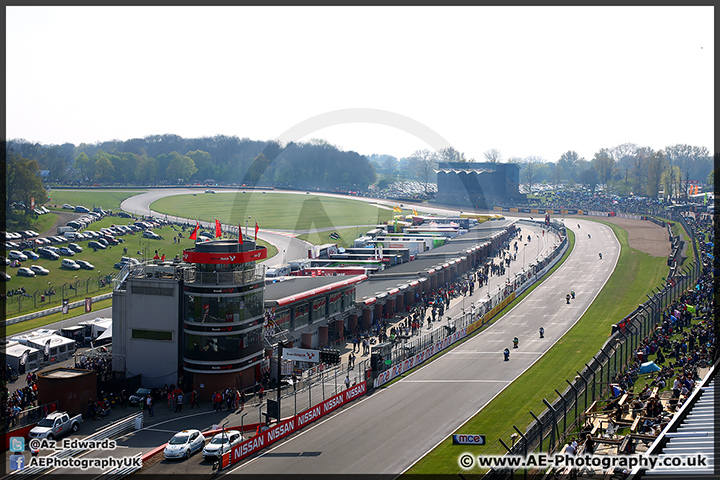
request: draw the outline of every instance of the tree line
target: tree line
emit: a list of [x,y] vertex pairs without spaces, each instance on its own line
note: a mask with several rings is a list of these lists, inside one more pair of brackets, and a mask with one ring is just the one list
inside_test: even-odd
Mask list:
[[282,145],[275,141],[266,142],[227,136],[188,138],[168,134],[150,136],[123,141],[115,140],[91,144],[44,145],[20,140],[7,141],[6,150],[9,154],[35,161],[46,182],[53,184],[149,185],[203,183],[223,183],[265,186],[292,186],[302,188],[337,188],[363,190],[376,181],[376,172],[366,157],[351,151],[342,151],[326,142],[320,141]]
[[[677,144],[658,150],[629,143],[625,143],[611,148],[602,148],[590,159],[585,159],[572,150],[566,151],[554,162],[536,156],[508,158],[507,162],[519,164],[520,170],[520,183],[526,193],[530,193],[532,185],[543,184],[562,185],[570,187],[581,184],[593,190],[600,185],[604,191],[626,196],[631,195],[655,197],[662,191],[666,197],[680,198],[688,196],[688,185],[712,185],[714,181],[714,158],[707,148],[683,144]],[[409,179],[432,183],[436,182],[435,170],[440,162],[476,162],[451,147],[437,152],[418,150],[411,155],[400,159],[387,155],[374,155],[369,157],[378,174],[380,184]],[[495,148],[485,152],[481,161],[489,163],[503,162],[501,153]]]

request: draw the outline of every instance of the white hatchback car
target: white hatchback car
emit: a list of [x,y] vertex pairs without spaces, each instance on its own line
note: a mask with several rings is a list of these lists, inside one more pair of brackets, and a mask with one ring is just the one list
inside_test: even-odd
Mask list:
[[233,430],[225,430],[227,431],[216,434],[205,447],[203,450],[203,459],[216,459],[221,458],[224,453],[230,451],[236,445],[244,441],[244,438],[239,431]]
[[199,451],[203,448],[205,442],[205,438],[199,430],[195,429],[189,429],[176,433],[170,440],[164,450],[164,457],[167,459],[174,459],[181,458],[186,459],[190,457],[194,452]]
[[39,265],[31,265],[29,268],[36,274],[42,275],[46,275],[50,273],[49,270]]
[[28,257],[21,252],[17,250],[12,250],[8,252],[8,258],[12,259],[16,259],[20,261],[27,261]]
[[22,276],[31,277],[35,277],[35,272],[31,269],[27,267],[20,267],[19,269],[18,267],[17,275]]
[[66,268],[72,270],[78,270],[82,267],[73,260],[66,258],[64,259],[63,259],[61,263],[61,267]]

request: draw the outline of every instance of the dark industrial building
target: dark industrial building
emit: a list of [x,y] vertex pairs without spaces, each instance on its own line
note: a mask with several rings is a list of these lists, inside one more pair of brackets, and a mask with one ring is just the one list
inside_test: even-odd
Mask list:
[[462,206],[479,209],[487,209],[490,205],[504,203],[521,197],[519,190],[519,168],[518,164],[502,163],[456,162],[440,162],[437,171],[437,182],[438,192],[436,196],[436,202],[444,204]]

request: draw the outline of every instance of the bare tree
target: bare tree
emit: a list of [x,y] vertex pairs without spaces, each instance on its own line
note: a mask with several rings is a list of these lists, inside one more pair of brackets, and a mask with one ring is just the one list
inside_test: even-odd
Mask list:
[[487,161],[491,163],[497,163],[501,161],[501,153],[496,149],[491,149],[485,152],[484,151],[484,156]]
[[452,147],[448,147],[439,151],[440,161],[445,162],[466,162],[468,161],[465,157],[463,152],[459,152]]
[[424,179],[424,186],[425,194],[427,194],[427,187],[430,175],[437,166],[438,158],[438,154],[434,151],[432,152],[427,149],[415,151],[409,158],[411,168],[417,172],[418,177]]
[[603,185],[607,194],[610,182],[612,178],[615,161],[611,153],[608,149],[603,148],[596,153],[592,161],[594,167],[596,168],[600,181]]

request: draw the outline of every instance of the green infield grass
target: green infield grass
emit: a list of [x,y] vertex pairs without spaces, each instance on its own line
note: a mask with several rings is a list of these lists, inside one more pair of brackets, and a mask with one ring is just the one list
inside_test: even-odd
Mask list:
[[381,208],[376,205],[356,200],[314,195],[278,193],[247,192],[243,193],[189,194],[162,198],[150,204],[152,210],[170,215],[206,221],[217,219],[226,224],[245,224],[250,216],[249,223],[257,222],[260,228],[290,230],[299,233],[307,229],[336,228],[359,225],[375,225],[392,219],[392,209]]

